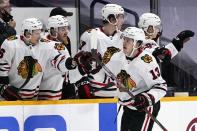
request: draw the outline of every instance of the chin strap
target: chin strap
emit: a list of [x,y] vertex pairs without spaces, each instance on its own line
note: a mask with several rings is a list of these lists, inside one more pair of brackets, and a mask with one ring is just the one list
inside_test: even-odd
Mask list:
[[31,39],[31,35],[30,34],[30,38],[25,37],[23,34],[24,43],[29,46],[30,45],[31,45],[30,39]]

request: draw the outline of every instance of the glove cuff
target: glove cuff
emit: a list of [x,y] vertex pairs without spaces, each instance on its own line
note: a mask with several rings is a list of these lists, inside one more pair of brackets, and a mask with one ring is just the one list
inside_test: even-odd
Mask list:
[[176,38],[173,38],[172,42],[176,49],[179,51],[183,48],[183,41],[181,41],[177,36],[177,40]]
[[70,57],[68,58],[67,59],[65,63],[66,68],[69,70],[75,69],[76,67],[77,66],[73,66],[72,62],[73,60],[74,59]]

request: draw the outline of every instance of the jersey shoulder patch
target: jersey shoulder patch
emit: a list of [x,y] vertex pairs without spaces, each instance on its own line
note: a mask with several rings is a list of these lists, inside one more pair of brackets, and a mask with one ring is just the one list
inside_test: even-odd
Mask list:
[[40,42],[47,42],[47,43],[52,41],[44,38],[42,38],[41,37]]
[[142,59],[145,63],[149,63],[153,61],[152,57],[147,54],[145,54],[145,55],[141,57],[141,61]]
[[54,49],[55,48],[57,50],[65,50],[66,47],[65,46],[63,43],[55,43]]
[[103,57],[102,60],[103,63],[106,64],[110,61],[111,58],[115,53],[120,52],[120,49],[112,46],[110,47],[108,47],[106,52],[105,52]]
[[14,40],[19,38],[15,36],[11,36],[6,39],[8,40]]

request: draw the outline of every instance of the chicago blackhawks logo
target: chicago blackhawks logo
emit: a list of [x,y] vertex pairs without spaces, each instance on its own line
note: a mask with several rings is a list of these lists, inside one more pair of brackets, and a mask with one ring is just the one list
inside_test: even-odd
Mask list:
[[141,59],[146,63],[150,63],[152,61],[152,57],[147,54],[144,55],[146,56],[142,56]]
[[27,79],[28,77],[33,78],[36,74],[37,76],[38,72],[42,72],[42,69],[40,65],[36,59],[34,59],[30,56],[25,56],[23,60],[20,62],[18,68],[17,66],[18,71],[18,75],[21,75],[23,79]]
[[112,47],[108,47],[106,52],[104,54],[102,61],[104,64],[107,64],[110,60],[114,53],[120,52],[120,49],[118,48]]
[[[122,71],[117,75],[117,77],[120,81],[122,83],[126,86],[125,87],[131,91],[133,88],[133,87],[136,88],[136,83],[131,79],[129,74],[126,74],[128,73],[124,70],[120,70]],[[119,85],[116,86],[118,87],[120,92],[123,92],[123,90],[121,86]]]
[[61,43],[55,43],[54,49],[55,48],[57,50],[65,50],[65,45],[64,45]]
[[14,40],[18,38],[15,36],[11,36],[6,39],[8,40]]

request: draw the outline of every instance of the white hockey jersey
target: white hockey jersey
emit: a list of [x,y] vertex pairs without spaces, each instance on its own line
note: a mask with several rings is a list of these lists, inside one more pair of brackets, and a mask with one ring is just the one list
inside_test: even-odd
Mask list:
[[[121,50],[122,48],[122,44],[123,40],[121,39],[121,35],[122,33],[118,31],[118,32],[115,31],[113,35],[114,36],[108,36],[103,32],[102,28],[95,28],[95,29],[97,33],[97,50],[101,55],[103,57],[105,53],[108,49],[110,47],[115,47]],[[91,76],[94,77],[91,79],[90,77],[90,82],[93,87],[100,88],[105,86],[110,82],[111,82],[110,78],[106,75],[103,69],[102,68],[99,72]],[[79,49],[85,51],[91,51],[91,45],[90,41],[91,35],[91,30],[93,29],[90,29],[83,33],[80,40],[80,44],[81,44]],[[107,91],[103,91],[103,90],[95,92],[95,96],[106,97],[114,97],[114,96],[116,93],[116,87],[114,86],[112,87],[105,90]]]
[[[67,72],[63,73],[54,68],[50,65],[50,61],[49,60],[47,66],[46,64],[46,69],[45,69],[43,77],[40,85],[40,89],[38,97],[38,99],[53,100],[59,100],[61,98],[63,82],[64,81],[64,77]],[[70,57],[69,53],[67,49],[64,44],[55,41],[51,41],[49,46],[50,46],[58,51],[62,54],[67,55],[65,56]],[[45,37],[47,39],[48,34],[46,32]]]
[[[48,61],[48,63],[45,68],[43,77],[40,85],[40,89],[38,97],[38,99],[53,100],[59,100],[61,97],[62,89],[64,78],[64,77],[67,72],[65,72],[63,73],[56,69],[50,65],[50,61]],[[66,48],[63,44],[58,42],[53,41],[49,43],[51,45],[48,45],[53,47],[64,55],[68,57],[70,57],[70,56],[67,49]]]
[[[55,47],[49,46],[51,42],[45,39],[41,39],[38,44],[34,45],[29,45],[29,46],[25,44],[22,37],[18,36],[13,36],[4,41],[4,42],[1,47],[1,52],[2,52],[0,60],[0,76],[8,76],[10,85],[19,88],[21,88],[19,93],[23,99],[33,99],[37,96],[39,92],[39,88],[43,73],[46,69],[46,66],[55,66],[53,67],[57,69],[55,70],[59,70],[62,72],[66,72],[67,70],[65,66],[66,59],[69,57],[61,54],[56,50],[53,48]],[[30,77],[30,79],[24,87],[22,89],[21,87],[28,77]],[[30,58],[33,58],[34,63],[31,62]],[[31,76],[28,75],[30,71],[31,71]],[[32,70],[29,69],[32,65]]]
[[[140,93],[145,92],[149,93],[153,95],[155,99],[155,102],[157,102],[166,94],[167,88],[166,82],[163,79],[160,73],[160,69],[158,64],[154,57],[149,52],[143,51],[141,50],[139,54],[134,59],[130,59],[126,58],[125,54],[122,52],[115,53],[111,58],[111,59],[106,65],[117,77],[118,79],[122,80],[123,84],[134,94],[132,95],[136,95]],[[126,106],[130,104],[131,102],[131,97],[126,92],[122,92],[121,87],[118,91],[118,96],[120,103],[121,104]],[[135,109],[135,108],[131,106],[127,106],[130,107],[128,108]]]

